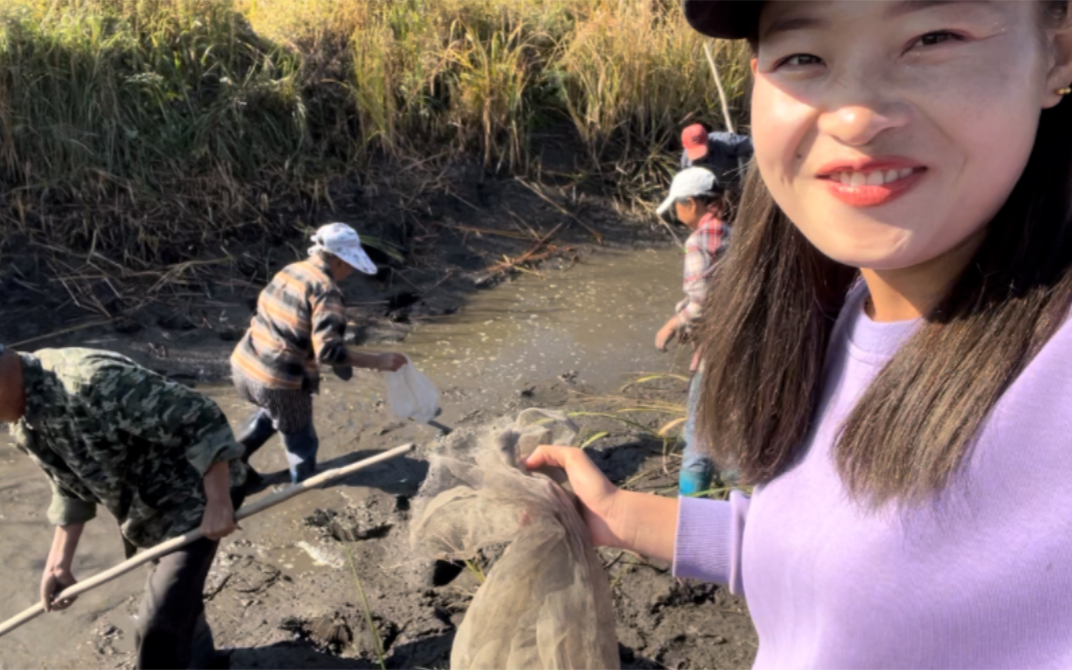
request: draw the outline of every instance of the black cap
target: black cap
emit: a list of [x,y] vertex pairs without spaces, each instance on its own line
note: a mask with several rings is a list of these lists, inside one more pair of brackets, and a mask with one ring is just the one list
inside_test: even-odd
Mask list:
[[762,2],[761,0],[682,0],[684,15],[690,26],[702,34],[712,37],[724,39],[743,39],[755,34]]

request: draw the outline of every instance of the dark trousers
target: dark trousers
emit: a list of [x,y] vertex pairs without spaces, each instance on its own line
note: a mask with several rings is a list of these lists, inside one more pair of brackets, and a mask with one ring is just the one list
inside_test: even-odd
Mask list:
[[[139,609],[136,631],[137,669],[209,668],[220,667],[210,629],[205,618],[203,594],[206,580],[220,542],[202,538],[158,559],[149,575]],[[231,489],[231,499],[235,511],[241,508],[245,495],[238,489]]]
[[[281,433],[283,445],[286,452],[292,482],[297,483],[311,476],[316,470],[316,459],[319,442],[312,420],[304,428],[292,433]],[[274,421],[268,410],[261,408],[248,420],[236,440],[244,447],[243,460],[248,463],[250,457],[266,443],[276,432]]]
[[205,582],[218,547],[218,542],[202,538],[159,559],[148,577],[144,594],[139,607],[136,635],[138,669],[174,668],[207,668],[213,666],[215,650],[211,631],[205,619],[203,595]]

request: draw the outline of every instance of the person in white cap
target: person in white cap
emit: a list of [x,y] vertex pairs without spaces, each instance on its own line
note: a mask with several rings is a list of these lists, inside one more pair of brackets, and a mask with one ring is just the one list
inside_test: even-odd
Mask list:
[[[675,313],[658,332],[655,342],[656,348],[665,351],[670,341],[677,337],[685,340],[699,321],[709,278],[714,271],[716,262],[724,255],[729,241],[730,227],[724,220],[727,213],[727,201],[725,192],[712,172],[706,168],[692,167],[678,173],[672,183],[669,195],[656,211],[661,216],[673,208],[678,219],[692,231],[685,243],[684,282],[685,299],[677,304]],[[685,447],[679,481],[679,494],[692,495],[708,489],[715,472],[715,465],[697,446],[695,413],[701,386],[702,372],[698,370],[698,356],[694,355],[690,369],[692,377],[689,390],[688,415],[684,435]]]
[[[362,247],[359,235],[347,224],[332,223],[317,229],[307,259],[284,267],[260,294],[250,327],[234,350],[231,359],[234,383],[239,395],[259,408],[240,433],[238,440],[245,449],[245,462],[276,433],[280,432],[287,455],[292,483],[300,482],[314,473],[319,442],[314,428],[312,397],[318,390],[320,364],[331,365],[347,379],[351,366],[383,371],[395,371],[407,363],[404,355],[391,353],[360,353],[349,350],[344,341],[346,323],[339,283],[356,271],[374,275],[378,270]],[[246,490],[255,489],[262,479],[251,467]]]

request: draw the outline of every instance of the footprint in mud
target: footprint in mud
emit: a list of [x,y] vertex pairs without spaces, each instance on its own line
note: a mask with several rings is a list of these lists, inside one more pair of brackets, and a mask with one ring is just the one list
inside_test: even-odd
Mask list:
[[[377,523],[363,522],[348,514],[342,514],[330,509],[325,510],[318,508],[303,520],[306,526],[317,529],[325,539],[329,538],[341,542],[354,542],[372,539],[381,539],[387,536],[392,529],[394,524],[387,522]],[[403,507],[408,508],[408,499]]]
[[400,630],[397,624],[375,613],[370,614],[375,630],[374,634],[370,634],[366,619],[356,611],[344,611],[334,610],[312,618],[286,617],[279,624],[280,629],[293,633],[297,639],[309,642],[316,648],[335,655],[354,655],[368,658],[378,654],[382,650],[385,654],[398,636]]
[[206,600],[211,600],[225,588],[230,588],[240,593],[249,595],[263,592],[281,580],[288,580],[279,569],[272,565],[264,563],[251,556],[228,554],[221,557],[207,577],[204,594]]

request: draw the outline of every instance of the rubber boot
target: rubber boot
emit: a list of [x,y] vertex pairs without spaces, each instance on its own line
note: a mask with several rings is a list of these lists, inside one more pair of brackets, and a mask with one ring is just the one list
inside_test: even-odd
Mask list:
[[247,466],[247,472],[244,490],[247,494],[260,491],[265,487],[263,477],[249,463],[251,456],[262,447],[276,432],[271,418],[265,410],[261,409],[249,419],[237,438],[238,443],[243,446],[244,452],[241,458],[242,462]]
[[707,468],[697,469],[690,469],[682,468],[679,475],[679,496],[692,496],[701,493],[710,489],[713,478],[712,470]]
[[692,496],[710,489],[715,470],[714,463],[700,447],[696,419],[702,383],[702,372],[697,372],[691,379],[688,393],[687,416],[683,434],[684,446],[681,470],[679,476],[679,496]]
[[248,462],[251,456],[259,450],[276,432],[271,418],[266,410],[261,409],[249,418],[236,439],[244,447],[244,452],[241,458],[244,462]]
[[309,425],[303,430],[293,433],[282,433],[283,444],[286,450],[288,462],[290,469],[292,483],[297,484],[313,475],[316,471],[317,455],[319,443],[313,424],[310,420]]

